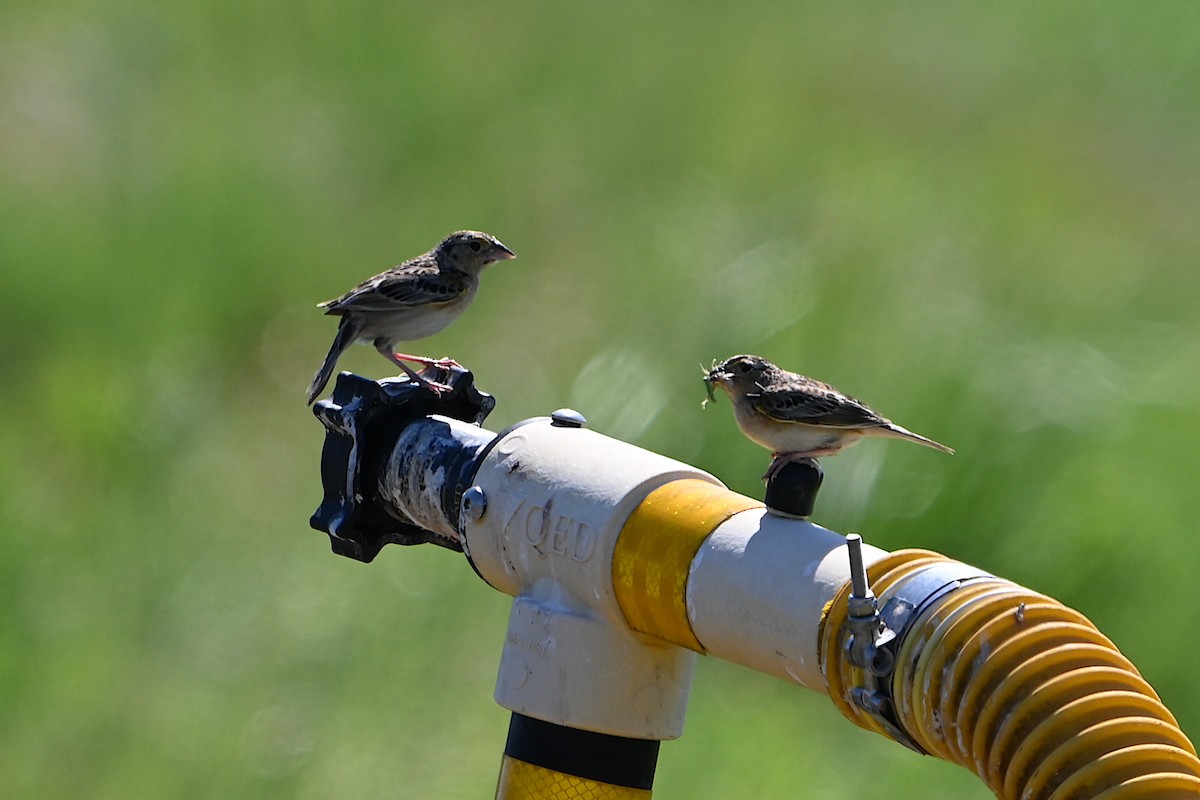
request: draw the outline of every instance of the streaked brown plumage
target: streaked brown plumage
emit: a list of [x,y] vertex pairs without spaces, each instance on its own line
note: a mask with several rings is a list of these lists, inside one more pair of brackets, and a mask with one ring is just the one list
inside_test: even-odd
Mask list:
[[401,368],[413,380],[438,392],[449,388],[432,382],[411,369],[405,361],[426,365],[439,363],[425,357],[396,353],[394,348],[399,342],[420,339],[437,333],[456,319],[472,301],[477,290],[481,271],[493,262],[515,258],[514,254],[492,235],[478,231],[458,231],[448,236],[431,250],[366,280],[342,296],[319,304],[328,314],[342,317],[337,334],[327,356],[308,388],[308,404],[312,403],[327,384],[342,353],[356,341],[371,342],[378,352]]
[[784,370],[763,358],[752,355],[737,355],[707,370],[704,379],[711,400],[714,387],[720,387],[731,399],[737,424],[746,437],[772,451],[774,461],[764,478],[771,478],[787,462],[835,454],[866,437],[898,438],[950,453],[953,449],[897,425],[861,402],[820,381]]

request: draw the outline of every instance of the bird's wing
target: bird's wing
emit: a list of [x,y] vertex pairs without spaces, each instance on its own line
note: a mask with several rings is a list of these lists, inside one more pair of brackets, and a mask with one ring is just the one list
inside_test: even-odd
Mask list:
[[886,420],[865,405],[822,382],[800,376],[750,395],[756,409],[766,416],[781,421],[841,428],[873,427],[887,424]]
[[409,265],[382,273],[366,281],[341,297],[321,304],[328,314],[340,315],[351,311],[384,312],[450,303],[469,291],[472,277],[464,273],[451,270],[440,270],[435,266]]

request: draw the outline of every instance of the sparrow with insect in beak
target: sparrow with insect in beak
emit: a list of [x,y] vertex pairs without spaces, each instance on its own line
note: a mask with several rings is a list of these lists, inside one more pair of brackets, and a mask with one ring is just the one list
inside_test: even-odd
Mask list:
[[788,463],[835,454],[866,437],[896,438],[914,442],[948,453],[954,453],[952,449],[893,423],[859,401],[820,381],[784,370],[763,358],[752,355],[736,355],[703,371],[708,396],[703,405],[715,400],[714,387],[720,387],[730,398],[738,426],[748,438],[772,451],[773,461],[763,479],[769,481]]
[[356,341],[371,343],[379,353],[400,367],[413,381],[436,392],[448,391],[450,387],[430,381],[408,366],[405,362],[446,367],[459,365],[451,360],[438,360],[395,352],[395,346],[400,342],[426,338],[444,329],[462,313],[474,298],[482,270],[490,264],[515,257],[512,251],[493,236],[479,231],[459,231],[449,235],[430,251],[391,268],[363,282],[342,296],[319,304],[326,314],[341,317],[338,330],[329,352],[308,388],[308,404],[312,403],[325,387],[341,354]]

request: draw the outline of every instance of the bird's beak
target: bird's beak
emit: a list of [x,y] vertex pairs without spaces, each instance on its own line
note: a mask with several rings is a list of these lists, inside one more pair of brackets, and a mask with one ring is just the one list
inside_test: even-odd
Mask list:
[[708,373],[705,379],[710,385],[719,384],[723,385],[732,382],[733,374],[725,370],[719,369],[711,369]]
[[513,252],[500,242],[497,242],[491,247],[490,254],[493,261],[511,260],[517,257]]

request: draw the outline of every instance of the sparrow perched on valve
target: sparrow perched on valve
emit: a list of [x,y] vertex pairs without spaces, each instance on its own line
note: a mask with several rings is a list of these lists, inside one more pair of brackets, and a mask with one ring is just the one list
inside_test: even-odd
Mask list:
[[366,280],[340,297],[319,304],[326,314],[342,317],[331,348],[308,388],[308,404],[312,403],[325,387],[342,353],[356,341],[371,343],[379,353],[402,369],[410,379],[436,392],[448,391],[450,387],[431,381],[408,366],[407,362],[445,367],[459,366],[450,359],[438,360],[395,352],[395,346],[401,342],[425,338],[442,330],[457,318],[473,300],[484,268],[495,262],[514,258],[514,253],[492,235],[477,231],[464,230],[450,234],[431,250]]
[[714,387],[720,387],[730,398],[738,426],[749,439],[772,451],[773,461],[763,478],[769,482],[788,463],[833,455],[867,437],[896,438],[914,442],[948,453],[955,452],[950,448],[895,424],[866,405],[823,382],[785,370],[757,355],[736,355],[703,371],[708,396],[703,405],[715,400]]

